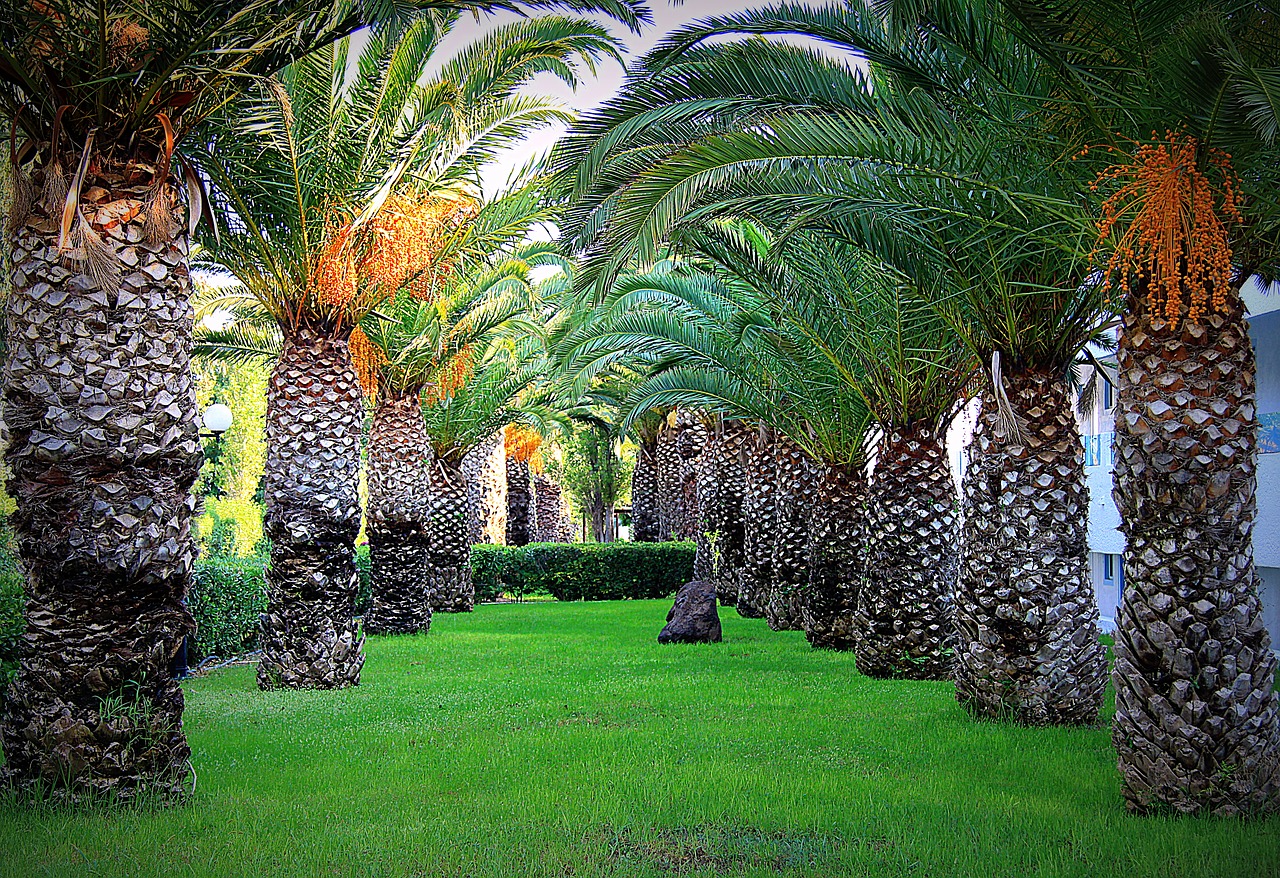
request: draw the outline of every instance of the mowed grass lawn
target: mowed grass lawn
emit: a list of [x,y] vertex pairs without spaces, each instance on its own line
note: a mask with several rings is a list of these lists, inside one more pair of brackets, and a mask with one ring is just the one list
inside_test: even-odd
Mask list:
[[874,681],[857,675],[851,656],[811,650],[800,633],[771,633],[763,623],[724,612],[724,644],[659,647],[666,602],[485,605],[469,616],[437,616],[430,636],[370,640],[362,686],[345,692],[259,693],[249,666],[222,670],[188,684],[187,728],[200,781],[194,801],[176,810],[116,813],[0,806],[0,870],[6,875],[428,876],[837,875],[908,876],[1280,876],[1280,819],[1246,822],[1211,819],[1141,818],[1125,814],[1107,730],[1031,730],[967,719],[948,684]]

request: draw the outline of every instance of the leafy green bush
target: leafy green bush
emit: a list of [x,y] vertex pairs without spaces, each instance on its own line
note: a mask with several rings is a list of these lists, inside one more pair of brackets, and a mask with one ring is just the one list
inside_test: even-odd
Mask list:
[[266,593],[263,558],[234,559],[218,558],[199,562],[196,566],[187,604],[196,619],[197,630],[189,658],[192,662],[211,655],[230,656],[255,648],[258,633],[259,615],[266,610]]
[[247,557],[265,554],[269,549],[263,530],[263,508],[253,501],[211,497],[204,499],[204,512],[195,522],[202,555],[215,558],[232,557]]
[[16,557],[12,532],[5,520],[0,519],[0,701],[3,701],[3,688],[16,668],[22,635],[25,629],[24,609],[25,597],[23,587],[24,577]]
[[473,576],[478,599],[492,599],[504,591],[516,595],[549,594],[559,600],[659,599],[672,597],[681,586],[692,579],[695,545],[689,542],[645,543],[622,542],[607,544],[533,544],[523,547],[475,546],[472,551]]

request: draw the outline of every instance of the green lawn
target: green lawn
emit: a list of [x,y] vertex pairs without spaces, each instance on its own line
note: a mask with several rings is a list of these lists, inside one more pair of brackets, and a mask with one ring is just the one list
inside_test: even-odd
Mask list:
[[370,641],[363,686],[338,693],[259,693],[247,666],[224,670],[188,684],[187,725],[200,781],[194,802],[173,811],[114,813],[0,807],[0,873],[7,875],[258,875],[593,876],[669,875],[1152,876],[1271,876],[1280,874],[1280,818],[1260,822],[1130,817],[1123,808],[1106,730],[1029,730],[966,719],[947,684],[873,681],[858,676],[849,655],[812,651],[800,633],[771,633],[764,624],[725,613],[723,645],[661,647],[654,641],[668,605],[664,602],[486,605],[468,616],[438,616],[428,637]]

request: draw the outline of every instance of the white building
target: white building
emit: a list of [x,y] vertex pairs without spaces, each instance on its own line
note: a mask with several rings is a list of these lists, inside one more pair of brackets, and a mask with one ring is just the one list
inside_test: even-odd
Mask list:
[[[1271,634],[1273,649],[1280,650],[1280,295],[1275,290],[1265,296],[1256,283],[1245,286],[1244,297],[1250,314],[1249,323],[1257,360],[1257,400],[1260,425],[1257,492],[1258,514],[1254,532],[1255,562],[1262,580],[1261,593],[1265,621]],[[1089,541],[1092,575],[1104,629],[1112,631],[1124,581],[1122,557],[1125,541],[1118,529],[1119,515],[1112,498],[1113,437],[1112,390],[1108,384],[1099,395],[1093,411],[1081,421],[1090,494]]]

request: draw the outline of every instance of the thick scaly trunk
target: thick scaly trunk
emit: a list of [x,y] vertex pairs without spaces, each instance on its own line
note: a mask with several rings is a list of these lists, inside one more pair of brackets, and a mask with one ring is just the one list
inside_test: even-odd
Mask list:
[[560,486],[545,474],[539,474],[534,478],[535,485],[537,542],[554,543],[570,542],[572,535],[571,525],[568,519]]
[[748,443],[744,466],[746,485],[743,503],[744,547],[744,562],[739,580],[737,611],[746,618],[760,618],[764,616],[766,603],[773,582],[773,549],[776,512],[776,459],[773,446],[768,436],[756,435]]
[[817,493],[821,483],[821,472],[817,463],[791,440],[782,437],[775,443],[776,491],[772,569],[773,573],[764,609],[767,622],[772,630],[804,630],[803,603],[810,576],[808,538],[810,512],[817,501]]
[[699,549],[703,557],[698,573],[707,573],[722,606],[737,606],[739,582],[744,561],[744,534],[742,506],[746,488],[746,478],[743,466],[747,444],[753,440],[752,430],[740,421],[726,421],[704,453],[699,471],[698,502],[703,524],[700,528]]
[[1256,515],[1256,427],[1254,355],[1237,289],[1231,291],[1225,312],[1171,328],[1131,297],[1120,336],[1114,494],[1127,540],[1124,593],[1117,621],[1113,680],[1117,694],[1113,734],[1128,803],[1132,809],[1231,814],[1280,810],[1280,718],[1273,684],[1276,662],[1262,618],[1251,540]]
[[468,538],[468,510],[467,485],[459,463],[438,457],[431,466],[430,479],[431,513],[428,528],[429,559],[428,564],[428,590],[433,602],[432,607],[437,612],[470,612],[474,609],[475,593],[470,562],[470,542]]
[[462,461],[462,471],[466,480],[469,513],[468,526],[468,538],[471,544],[504,545],[506,538],[507,494],[505,444],[505,427],[469,451]]
[[963,484],[963,523],[960,572],[955,605],[958,637],[956,677],[956,697],[976,715],[1033,725],[1097,723],[1105,688],[1107,659],[1099,639],[1097,602],[1088,577],[1088,498],[1082,447],[1066,382],[1059,376],[1032,373],[1007,376],[1008,398],[1022,421],[1022,437],[1006,435],[991,388],[984,393]]
[[659,492],[656,463],[657,441],[641,441],[632,475],[632,540],[639,542],[657,542],[660,538]]
[[266,575],[269,608],[261,617],[262,657],[256,674],[260,688],[331,689],[358,684],[364,660],[363,635],[354,616],[357,577],[354,543],[361,523],[358,490],[363,413],[362,396],[344,334],[326,328],[304,327],[288,334],[268,386],[265,532],[273,543]]
[[510,457],[506,458],[507,497],[508,502],[506,544],[512,546],[525,546],[534,540],[536,531],[536,508],[532,478],[529,463]]
[[683,540],[697,540],[704,537],[700,531],[701,515],[698,499],[698,483],[703,465],[704,452],[710,439],[710,431],[695,412],[681,411],[677,417],[678,429],[675,446],[681,460],[680,486],[674,515],[673,538]]
[[655,458],[659,519],[659,540],[664,541],[679,540],[679,525],[680,501],[683,491],[684,461],[677,448],[678,432],[675,427],[664,425],[658,437]]
[[935,430],[918,425],[889,432],[883,442],[870,486],[867,513],[867,561],[863,587],[859,595],[857,617],[858,641],[855,650],[858,670],[867,676],[941,680],[951,679],[953,670],[954,624],[951,606],[956,572],[956,494],[945,453]]
[[429,516],[429,446],[421,411],[421,387],[402,390],[383,389],[378,399],[368,442],[368,533],[370,548],[372,606],[364,621],[366,631],[375,634],[405,634],[429,630],[431,615],[430,601],[427,591],[427,567],[428,559],[426,529]]
[[142,216],[104,229],[97,219],[145,199],[145,189],[123,188],[117,180],[90,180],[105,194],[83,209],[124,274],[119,291],[107,290],[81,272],[83,263],[60,264],[54,220],[35,214],[9,241],[13,266],[6,308],[7,347],[4,392],[9,493],[18,505],[11,518],[26,573],[26,634],[17,675],[9,686],[0,726],[5,762],[0,775],[23,795],[41,790],[63,800],[180,796],[190,783],[190,752],[182,728],[183,694],[170,672],[171,657],[195,626],[184,605],[195,553],[189,529],[194,502],[190,492],[201,462],[195,392],[189,368],[192,320],[185,231],[155,245],[144,242]]
[[867,487],[865,477],[856,465],[829,465],[822,468],[823,479],[817,502],[811,511],[809,522],[809,580],[803,605],[804,630],[811,645],[818,649],[853,650],[856,644],[855,615],[865,567],[865,507]]

